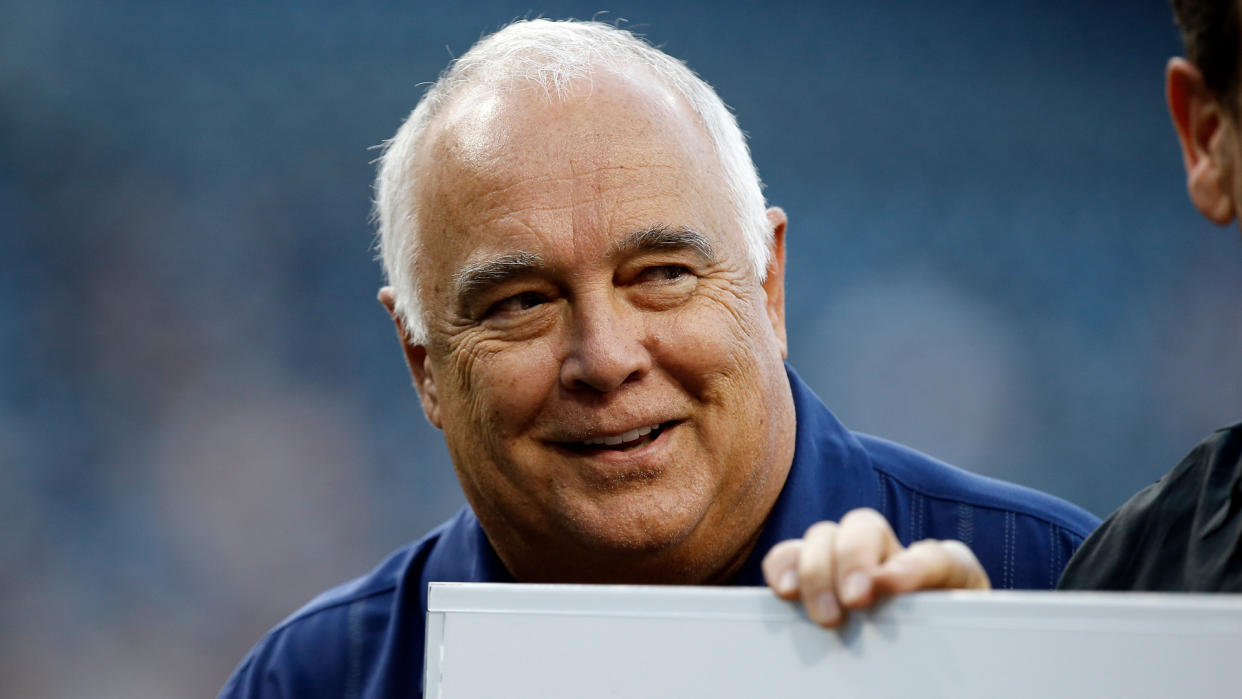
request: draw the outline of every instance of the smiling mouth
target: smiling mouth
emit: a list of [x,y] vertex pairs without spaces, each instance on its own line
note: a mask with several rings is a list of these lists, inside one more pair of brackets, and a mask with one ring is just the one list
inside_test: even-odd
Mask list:
[[586,453],[605,451],[629,451],[643,447],[657,439],[668,427],[672,426],[675,422],[667,422],[656,425],[646,426],[628,431],[622,434],[592,438],[579,442],[566,443],[565,446],[577,452]]

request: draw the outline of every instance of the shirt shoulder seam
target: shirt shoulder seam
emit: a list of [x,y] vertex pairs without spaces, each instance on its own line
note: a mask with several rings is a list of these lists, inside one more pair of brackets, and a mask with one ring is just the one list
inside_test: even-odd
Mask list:
[[[872,459],[872,467],[885,477],[890,478],[904,487],[923,496],[946,502],[952,502],[1000,512],[1009,512],[1054,526],[1066,532],[1081,541],[1091,532],[1082,532],[1080,527],[1050,513],[1033,511],[1016,503],[1000,503],[982,498],[971,497],[971,493],[956,493],[950,494],[925,487],[914,485]],[[979,478],[988,478],[971,472],[963,472],[968,476]],[[1036,491],[1030,491],[1044,497],[1055,497]],[[1022,488],[1022,486],[1000,482],[1006,485]]]

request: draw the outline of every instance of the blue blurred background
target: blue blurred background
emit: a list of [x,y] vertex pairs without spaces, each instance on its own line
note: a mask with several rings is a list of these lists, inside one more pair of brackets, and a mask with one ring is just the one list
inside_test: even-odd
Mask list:
[[896,0],[884,3],[582,2],[144,3],[0,2],[0,362],[0,696],[170,697],[211,695],[260,634],[318,591],[358,573],[453,512],[462,500],[439,435],[423,420],[388,319],[374,299],[380,280],[368,218],[373,147],[392,134],[430,79],[482,34],[521,16],[621,18],[700,72],[737,110],[771,200],[790,214],[789,315],[792,362],[848,425],[905,442],[974,471],[1048,490],[1102,515],[1170,468],[1197,439],[1242,414],[1242,258],[1237,231],[1204,223],[1186,201],[1180,159],[1162,101],[1162,67],[1181,45],[1163,2]]

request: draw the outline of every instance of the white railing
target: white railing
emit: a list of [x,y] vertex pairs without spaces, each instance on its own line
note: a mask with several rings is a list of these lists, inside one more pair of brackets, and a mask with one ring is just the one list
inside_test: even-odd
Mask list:
[[615,697],[826,697],[835,698],[905,697],[1002,698],[1128,697],[1242,697],[1242,595],[1009,592],[928,592],[897,598],[851,618],[840,630],[827,631],[812,624],[797,605],[780,601],[766,589],[432,583],[429,601],[425,687],[427,699]]

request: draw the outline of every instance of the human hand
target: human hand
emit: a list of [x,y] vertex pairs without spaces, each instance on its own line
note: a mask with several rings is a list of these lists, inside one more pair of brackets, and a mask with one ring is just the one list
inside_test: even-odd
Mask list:
[[811,619],[824,627],[832,628],[841,624],[848,609],[866,609],[885,596],[927,589],[990,589],[990,580],[972,551],[961,541],[926,539],[903,548],[885,517],[873,509],[861,508],[850,511],[837,523],[824,521],[812,525],[801,539],[786,540],[775,545],[764,558],[762,567],[767,584],[779,596],[788,600],[801,599]]

